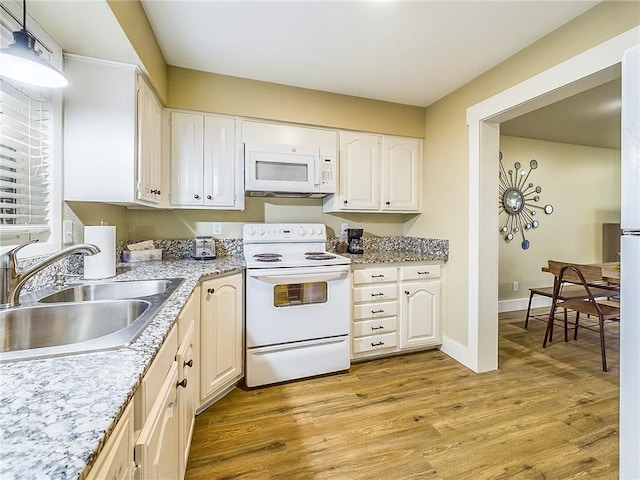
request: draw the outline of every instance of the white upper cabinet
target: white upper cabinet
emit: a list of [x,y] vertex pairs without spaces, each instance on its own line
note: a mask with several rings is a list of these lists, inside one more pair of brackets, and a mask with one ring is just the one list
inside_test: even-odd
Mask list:
[[391,136],[384,136],[383,141],[382,196],[382,210],[398,212],[398,211],[417,212],[419,208],[420,165],[421,153],[421,143],[420,139]]
[[129,205],[160,206],[165,197],[161,187],[161,121],[162,107],[157,97],[135,66],[75,56],[65,56],[65,72],[70,84],[64,91],[64,199],[72,201],[90,201]]
[[242,210],[244,206],[243,177],[242,158],[239,151],[240,147],[236,135],[236,122],[235,118],[194,113],[172,112],[170,120],[171,126],[171,205],[196,208]]
[[379,206],[380,153],[380,137],[376,135],[350,132],[341,132],[340,137],[340,191],[343,210],[377,210]]
[[413,138],[381,135],[359,132],[340,132],[339,187],[339,191],[336,195],[325,198],[323,208],[324,212],[343,211],[399,213],[420,212],[420,170],[422,140]]

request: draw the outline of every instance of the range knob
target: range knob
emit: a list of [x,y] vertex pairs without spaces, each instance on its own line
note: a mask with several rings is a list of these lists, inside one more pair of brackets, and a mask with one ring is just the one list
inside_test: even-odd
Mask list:
[[313,235],[314,233],[314,229],[312,228],[308,228],[307,231],[309,235]]
[[248,230],[248,234],[251,236],[255,235],[256,232],[254,228],[252,227],[251,226]]
[[304,227],[300,227],[299,230],[299,234],[300,236],[304,236],[306,235],[306,231]]
[[263,235],[265,234],[265,230],[263,228],[259,228],[258,230],[258,234],[262,236]]
[[322,235],[324,232],[322,228],[318,228],[316,231],[317,236],[318,235]]

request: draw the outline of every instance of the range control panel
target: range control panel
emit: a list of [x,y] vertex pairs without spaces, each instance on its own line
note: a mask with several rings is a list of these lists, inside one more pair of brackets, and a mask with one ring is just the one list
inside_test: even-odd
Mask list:
[[279,242],[288,243],[322,241],[326,241],[326,232],[324,224],[301,223],[291,224],[253,223],[243,225],[243,243],[275,243]]

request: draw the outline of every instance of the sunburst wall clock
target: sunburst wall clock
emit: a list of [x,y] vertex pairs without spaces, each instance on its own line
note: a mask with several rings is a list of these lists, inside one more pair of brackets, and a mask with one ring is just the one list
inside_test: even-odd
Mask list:
[[529,170],[523,169],[519,162],[514,162],[514,169],[505,170],[502,161],[504,155],[500,151],[499,156],[500,169],[499,174],[499,213],[502,218],[500,225],[500,233],[508,244],[519,234],[522,236],[521,248],[526,251],[530,246],[530,242],[526,239],[525,232],[539,227],[539,222],[535,217],[538,210],[544,211],[548,216],[553,213],[553,206],[548,204],[543,207],[537,204],[540,200],[541,187],[527,182],[532,171],[538,167],[538,162],[533,158],[529,163]]

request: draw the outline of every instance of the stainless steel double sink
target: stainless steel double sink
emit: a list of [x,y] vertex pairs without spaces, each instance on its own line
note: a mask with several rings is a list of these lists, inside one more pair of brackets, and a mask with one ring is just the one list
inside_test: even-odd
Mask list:
[[70,285],[62,288],[51,287],[23,296],[21,306],[0,311],[0,362],[14,361],[115,349],[132,343],[150,323],[171,295],[183,283],[182,277],[173,279],[108,282],[90,282]]

